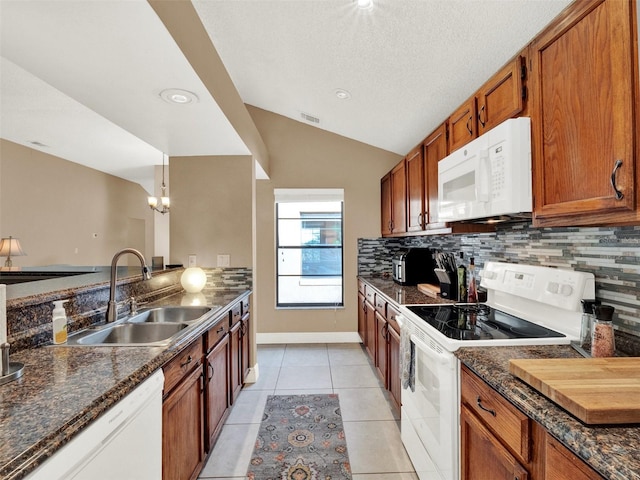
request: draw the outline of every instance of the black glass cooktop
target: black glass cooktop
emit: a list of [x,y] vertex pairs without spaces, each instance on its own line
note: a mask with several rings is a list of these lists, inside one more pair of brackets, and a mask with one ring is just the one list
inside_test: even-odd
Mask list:
[[452,304],[446,305],[407,306],[407,308],[416,314],[433,327],[449,338],[460,340],[479,340],[556,337],[564,337],[564,335],[555,331],[501,311],[484,304]]

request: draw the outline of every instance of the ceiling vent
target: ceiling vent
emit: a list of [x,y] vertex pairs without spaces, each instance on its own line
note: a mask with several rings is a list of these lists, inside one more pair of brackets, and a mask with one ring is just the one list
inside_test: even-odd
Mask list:
[[319,124],[320,123],[320,119],[311,115],[309,115],[303,112],[301,112],[301,115],[302,119],[311,123]]

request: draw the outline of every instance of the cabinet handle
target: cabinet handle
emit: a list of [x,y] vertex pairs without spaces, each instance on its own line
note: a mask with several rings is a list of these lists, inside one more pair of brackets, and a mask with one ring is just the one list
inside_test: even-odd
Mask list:
[[470,135],[473,135],[473,132],[471,127],[470,124],[471,123],[473,119],[472,115],[471,114],[468,118],[466,125],[466,127]]
[[381,330],[381,337],[385,339],[385,342],[387,339],[388,327],[388,323],[385,323]]
[[496,412],[494,410],[484,407],[481,402],[482,402],[480,396],[478,396],[476,401],[479,408],[489,413],[493,416],[495,417],[496,416]]
[[217,331],[216,329],[216,333],[222,333],[224,330],[224,326],[221,326]]
[[180,364],[181,367],[184,367],[188,365],[192,362],[193,359],[192,359],[191,355],[189,355],[186,361]]
[[619,159],[615,162],[614,166],[613,173],[612,171],[610,182],[611,180],[611,185],[615,193],[615,197],[617,201],[623,199],[624,195],[617,187],[616,184],[616,175],[618,170],[622,165],[623,161]]
[[478,119],[482,127],[484,128],[486,124],[484,118],[485,105],[483,105],[480,110],[478,114]]
[[211,377],[212,379],[215,372],[215,370],[213,366],[214,365],[210,365],[212,364],[208,362],[207,366],[208,368],[209,373],[208,380],[211,380]]

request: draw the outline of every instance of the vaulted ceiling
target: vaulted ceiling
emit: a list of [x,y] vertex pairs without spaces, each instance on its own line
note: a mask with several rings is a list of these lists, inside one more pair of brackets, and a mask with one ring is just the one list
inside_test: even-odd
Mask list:
[[[414,146],[564,8],[570,0],[375,0],[372,9],[359,9],[355,0],[192,0],[193,7],[239,94],[239,103],[249,104],[402,155]],[[152,6],[160,0],[0,0],[0,137],[140,183],[149,191],[153,191],[153,166],[162,164],[162,156],[221,155],[251,155],[253,149],[198,68]],[[194,93],[197,100],[187,104],[168,103],[160,95],[164,90],[178,88]],[[347,91],[346,99],[337,98],[337,91]]]

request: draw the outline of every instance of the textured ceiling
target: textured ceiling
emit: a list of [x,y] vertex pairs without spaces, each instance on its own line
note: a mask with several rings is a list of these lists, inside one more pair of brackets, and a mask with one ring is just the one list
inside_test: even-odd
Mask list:
[[[193,4],[244,102],[301,121],[301,112],[321,120],[314,126],[400,154],[405,154],[522,47],[570,2],[566,0],[376,0],[373,10],[360,11],[352,0],[193,0]],[[161,164],[161,151],[173,156],[206,155],[241,155],[249,152],[149,4],[142,0],[0,0],[0,136],[4,138],[141,183],[149,192],[152,188],[152,165]],[[158,97],[160,90],[179,87],[196,92],[200,102],[185,106],[169,105]],[[350,100],[338,100],[334,90],[343,88],[351,93]],[[39,148],[33,141],[48,145]]]

